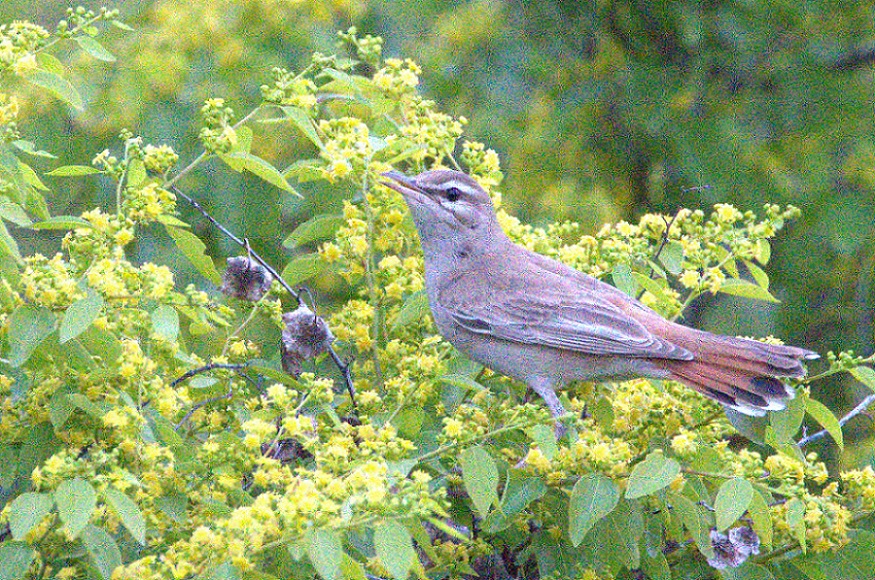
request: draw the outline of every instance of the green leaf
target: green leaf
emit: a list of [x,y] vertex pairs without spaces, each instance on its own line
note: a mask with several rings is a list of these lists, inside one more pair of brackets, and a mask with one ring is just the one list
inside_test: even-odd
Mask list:
[[38,524],[45,516],[49,514],[54,504],[49,494],[26,492],[14,499],[9,505],[9,511],[8,522],[13,538],[17,540],[22,540],[32,528]]
[[234,151],[241,151],[247,153],[251,152],[252,143],[254,138],[254,134],[251,128],[247,126],[243,126],[236,129],[237,137],[237,142]]
[[132,31],[136,30],[123,22],[116,20],[112,20],[111,25],[122,30],[130,32],[134,32]]
[[46,52],[41,52],[36,54],[36,58],[39,68],[59,75],[63,75],[65,71],[64,64],[56,57]]
[[747,510],[754,494],[754,489],[748,480],[740,478],[733,478],[723,483],[719,489],[715,500],[716,526],[719,531],[723,531],[739,519]]
[[221,276],[216,268],[212,259],[205,254],[206,246],[197,236],[188,230],[165,225],[165,228],[176,245],[201,274],[211,282],[217,286],[221,284]]
[[61,100],[71,105],[78,110],[82,110],[84,105],[83,99],[76,89],[67,80],[55,73],[43,70],[36,70],[24,76],[24,79],[37,86],[45,89]]
[[764,289],[769,290],[770,281],[768,275],[758,266],[752,262],[746,260],[744,263],[757,284]]
[[672,241],[665,244],[662,249],[659,256],[659,260],[671,274],[677,275],[681,273],[683,269],[684,250],[682,245],[678,242]]
[[456,374],[448,374],[441,376],[438,380],[442,383],[451,385],[472,391],[482,391],[486,388],[472,378],[466,375]]
[[769,262],[771,254],[771,250],[770,243],[766,239],[761,239],[757,241],[756,259],[761,264],[765,265]]
[[254,174],[263,180],[282,190],[304,199],[288,182],[274,166],[265,160],[252,154],[241,151],[236,151],[228,154],[220,154],[219,157],[235,171],[240,172],[244,169]]
[[165,214],[157,216],[156,220],[162,224],[185,229],[189,229],[191,225],[173,216]]
[[32,222],[23,208],[19,205],[4,198],[0,198],[0,218],[2,218],[13,223],[18,226],[25,227],[31,226]]
[[773,534],[771,515],[767,501],[759,491],[755,490],[752,499],[748,508],[748,512],[752,522],[752,527],[758,536],[765,550],[771,550]]
[[20,542],[5,542],[0,547],[0,580],[19,580],[25,577],[25,576],[37,553],[27,544]]
[[637,464],[630,475],[626,493],[626,498],[633,499],[651,494],[668,486],[680,473],[680,466],[676,461],[664,457],[662,451],[653,451],[645,459]]
[[[875,577],[875,534],[868,531],[857,530],[850,533],[851,541],[843,547],[822,553],[810,554],[806,556],[793,558],[789,561],[799,573],[808,578],[819,580],[836,580],[840,579],[871,580]],[[790,578],[789,575],[782,578]]]
[[101,44],[95,39],[89,36],[77,36],[72,39],[78,44],[81,49],[96,59],[106,62],[116,62],[116,57],[111,53]]
[[47,173],[48,176],[63,177],[76,177],[103,173],[102,171],[96,168],[90,166],[72,165],[68,165],[59,167]]
[[595,563],[597,568],[606,568],[611,571],[609,577],[613,577],[623,568],[634,569],[640,567],[640,552],[639,541],[644,532],[644,525],[641,505],[637,502],[621,499],[614,510],[597,522],[582,545],[581,550],[585,560]]
[[547,491],[547,486],[540,477],[530,476],[517,470],[508,470],[508,482],[501,500],[500,508],[503,515],[509,518],[514,516],[521,512],[530,504],[544,496]]
[[67,395],[67,400],[77,408],[82,410],[89,415],[98,419],[102,418],[105,412],[98,403],[93,402],[84,395],[80,393],[71,393]]
[[285,268],[281,274],[282,278],[291,286],[294,286],[310,279],[324,271],[327,265],[318,253],[301,254],[294,258]]
[[89,525],[82,530],[80,536],[81,540],[92,561],[102,576],[106,580],[111,580],[112,572],[123,563],[120,551],[114,539],[104,529]]
[[484,517],[488,514],[490,508],[493,504],[498,502],[498,495],[496,489],[499,482],[499,474],[495,462],[486,450],[481,447],[472,447],[462,452],[459,459],[462,470],[464,485],[478,512]]
[[298,226],[283,242],[283,246],[290,249],[307,244],[314,241],[324,240],[334,237],[339,227],[345,223],[345,218],[340,215],[323,214],[314,217]]
[[62,389],[58,389],[52,396],[49,401],[49,417],[52,424],[56,429],[61,429],[76,408],[69,400],[67,396],[69,393]]
[[33,224],[31,227],[36,230],[69,230],[82,228],[86,228],[90,229],[94,227],[90,222],[81,218],[74,216],[54,216],[50,218]]
[[[203,574],[197,577],[197,580],[242,580],[238,570],[234,565],[227,561],[214,567]],[[257,580],[265,580],[260,578]]]
[[16,140],[11,143],[15,148],[24,153],[33,156],[51,159],[57,159],[57,156],[43,150],[37,150],[33,142],[25,140]]
[[18,166],[21,175],[27,184],[37,190],[45,192],[50,191],[40,179],[34,170],[28,165],[18,160]]
[[29,305],[22,305],[9,316],[8,323],[7,339],[10,349],[8,356],[9,364],[15,367],[23,365],[38,346],[54,331],[56,320],[55,315],[46,308]]
[[780,302],[767,290],[757,285],[744,280],[736,279],[727,279],[722,284],[718,291],[726,294],[758,300],[776,303]]
[[394,318],[391,326],[393,331],[402,328],[414,322],[425,319],[430,311],[429,306],[428,297],[425,291],[419,291],[412,294],[406,298],[404,303]]
[[775,576],[767,569],[750,561],[747,561],[737,568],[727,568],[721,571],[724,580],[775,580]]
[[806,404],[806,412],[820,424],[831,436],[840,448],[843,449],[843,434],[841,426],[837,417],[825,405],[814,399],[808,398]]
[[637,297],[638,290],[639,286],[632,274],[632,271],[628,264],[622,263],[616,265],[612,273],[612,279],[615,286],[617,288],[630,297]]
[[104,493],[104,498],[107,503],[118,516],[122,523],[134,539],[142,545],[146,544],[146,521],[141,511],[135,502],[122,492],[112,487],[108,487]]
[[342,556],[340,568],[341,575],[344,580],[367,580],[368,577],[363,566],[348,555],[343,552]]
[[67,528],[71,537],[76,538],[88,523],[96,505],[96,494],[92,486],[87,482],[79,478],[63,481],[54,492],[54,497],[58,510],[60,518]]
[[804,519],[805,513],[805,505],[799,498],[793,498],[786,503],[786,522],[794,538],[799,543],[803,553],[806,553],[806,531]]
[[18,245],[15,239],[10,235],[4,223],[0,222],[0,248],[3,254],[10,256],[19,264],[22,260],[22,259]]
[[374,546],[377,556],[383,565],[396,580],[406,580],[410,570],[414,563],[416,556],[412,543],[411,537],[407,529],[397,521],[389,520],[377,526],[374,530]]
[[689,499],[681,495],[673,494],[670,498],[670,504],[677,512],[684,526],[687,530],[701,553],[707,557],[713,557],[714,552],[711,543],[709,525],[705,520],[698,506]]
[[320,149],[324,147],[311,118],[304,110],[296,107],[284,106],[282,109],[288,119],[303,132],[308,139]]
[[104,301],[101,296],[89,288],[85,297],[71,304],[67,310],[61,322],[59,333],[59,342],[63,344],[77,337],[90,327],[93,322],[99,315],[104,305]]
[[338,580],[341,576],[341,568],[343,551],[340,539],[337,534],[332,531],[324,529],[316,529],[309,536],[308,555],[312,564],[321,577],[327,580]]
[[858,381],[865,385],[875,393],[875,370],[869,367],[863,366],[858,366],[850,371],[851,375]]
[[645,290],[649,292],[658,298],[663,299],[667,297],[666,291],[668,288],[666,280],[661,278],[657,280],[655,280],[638,272],[633,271],[632,275],[637,283]]
[[586,535],[598,521],[609,514],[616,506],[620,498],[620,490],[613,481],[601,474],[592,473],[582,476],[577,482],[572,490],[568,509],[569,521],[569,533],[572,544],[576,547],[580,545]]
[[174,307],[165,304],[158,307],[151,314],[152,329],[154,333],[172,342],[179,336],[180,324],[178,312]]
[[554,429],[545,425],[535,425],[524,430],[548,460],[552,460],[558,452],[558,446]]
[[730,408],[725,408],[726,415],[730,422],[742,436],[759,445],[764,445],[765,430],[768,425],[770,420],[768,416],[758,417],[747,415]]
[[659,550],[654,556],[650,556],[645,550],[642,554],[641,567],[647,578],[651,580],[672,580],[671,570],[664,554]]
[[770,424],[774,430],[776,438],[779,443],[794,443],[794,437],[801,427],[804,417],[806,409],[806,398],[803,394],[799,394],[787,403],[786,409],[779,411],[770,413]]

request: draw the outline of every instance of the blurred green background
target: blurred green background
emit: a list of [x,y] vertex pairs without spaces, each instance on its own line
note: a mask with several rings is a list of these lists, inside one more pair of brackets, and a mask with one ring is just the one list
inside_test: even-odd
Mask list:
[[[593,232],[602,223],[654,211],[672,213],[681,207],[704,208],[721,201],[756,210],[767,202],[799,205],[804,217],[779,235],[769,269],[778,306],[722,297],[703,299],[687,312],[689,324],[732,334],[773,335],[821,352],[850,349],[869,355],[875,334],[875,94],[875,9],[870,1],[765,0],[688,2],[527,0],[509,1],[206,0],[109,2],[136,31],[109,30],[102,40],[120,58],[116,64],[98,63],[69,48],[76,84],[89,103],[86,113],[73,115],[55,102],[38,102],[21,129],[42,147],[64,134],[62,163],[86,163],[106,146],[118,148],[117,133],[125,126],[152,142],[173,144],[185,164],[198,153],[199,108],[206,97],[221,96],[243,114],[259,101],[259,88],[273,65],[299,69],[314,50],[332,54],[337,32],[355,24],[361,32],[384,36],[386,55],[414,58],[423,68],[423,91],[445,111],[471,119],[466,134],[499,151],[507,177],[502,189],[511,212],[537,225],[557,219],[574,219]],[[279,243],[296,224],[341,202],[339,191],[301,186],[308,199],[298,202],[259,182],[210,166],[185,179],[183,186],[232,229],[251,238],[255,247],[279,264],[287,260]],[[112,199],[107,183],[53,179],[53,212],[70,213]],[[278,164],[315,152],[289,127],[263,126],[256,137],[258,152]],[[0,21],[28,19],[53,28],[67,6],[54,0],[3,0]],[[814,395],[839,411],[847,410],[863,393],[850,380],[817,383]],[[217,257],[234,251],[186,207],[180,206]],[[146,238],[136,249],[145,260],[168,251],[159,241]],[[854,462],[871,460],[870,445],[856,445]],[[870,425],[863,418],[850,425],[859,439]]]

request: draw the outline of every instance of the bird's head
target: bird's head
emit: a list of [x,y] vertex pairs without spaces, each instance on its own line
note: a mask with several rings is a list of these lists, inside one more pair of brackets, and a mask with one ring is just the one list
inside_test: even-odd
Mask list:
[[423,172],[413,177],[408,177],[397,171],[390,171],[382,175],[390,180],[383,183],[402,194],[410,209],[424,243],[429,238],[459,238],[466,239],[493,235],[498,227],[493,206],[489,195],[473,178],[462,172],[442,169]]

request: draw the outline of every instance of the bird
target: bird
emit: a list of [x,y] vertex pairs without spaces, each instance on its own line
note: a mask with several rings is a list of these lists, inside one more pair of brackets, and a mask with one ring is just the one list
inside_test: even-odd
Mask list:
[[474,178],[458,170],[434,169],[409,177],[394,169],[383,174],[383,184],[401,194],[409,208],[420,239],[424,256],[426,293],[435,324],[441,336],[474,361],[502,374],[523,382],[541,397],[557,421],[566,412],[556,393],[574,381],[602,382],[644,378],[676,380],[730,409],[752,417],[783,409],[796,392],[779,378],[806,376],[804,361],[819,359],[819,354],[802,348],[714,334],[670,321],[619,289],[562,263],[524,248],[510,240],[499,224],[490,195]]

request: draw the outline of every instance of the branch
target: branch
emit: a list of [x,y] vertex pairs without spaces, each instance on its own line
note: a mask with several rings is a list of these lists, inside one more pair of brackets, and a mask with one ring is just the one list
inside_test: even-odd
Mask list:
[[[177,195],[186,201],[197,210],[223,234],[246,251],[250,257],[267,270],[280,284],[300,305],[305,305],[315,312],[315,305],[307,305],[302,296],[305,291],[309,295],[309,290],[303,288],[296,291],[282,278],[278,272],[257,253],[253,250],[247,240],[239,238],[214,218],[195,200],[181,191],[175,185],[170,185],[170,189]],[[331,345],[328,345],[328,351],[333,361],[342,374],[346,388],[351,398],[353,407],[355,407],[355,390],[349,363],[343,361]]]
[[830,63],[829,68],[839,71],[849,71],[858,69],[870,65],[875,64],[875,46],[860,47],[840,56],[834,61]]
[[183,382],[197,375],[216,369],[222,369],[233,370],[239,373],[241,371],[248,366],[248,363],[236,364],[215,363],[211,363],[204,366],[188,371],[172,382],[170,386],[174,388]]
[[[839,420],[839,426],[842,427],[853,418],[865,412],[870,407],[875,404],[875,394],[871,394],[865,398],[847,414]],[[804,437],[798,442],[798,446],[801,448],[828,435],[828,430],[824,429],[811,435]]]

